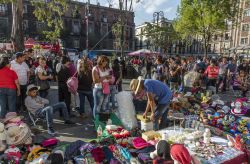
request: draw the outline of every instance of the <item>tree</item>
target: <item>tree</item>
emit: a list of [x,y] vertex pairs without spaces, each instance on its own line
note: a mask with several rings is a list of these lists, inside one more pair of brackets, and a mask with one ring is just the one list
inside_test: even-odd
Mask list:
[[[127,24],[128,14],[133,11],[133,7],[134,3],[138,3],[141,1],[139,0],[135,0],[137,1],[131,0],[119,0],[119,7],[120,13],[119,17],[118,17],[116,22],[114,23],[112,27],[112,31],[115,37],[116,47],[116,48],[120,48],[122,57],[124,54],[124,49],[126,41],[125,36],[125,28],[124,28]],[[113,0],[108,0],[109,3],[113,2],[111,1]]]
[[205,52],[204,52],[206,56],[208,52],[209,43],[213,35],[219,31],[224,31],[226,28],[226,21],[230,21],[234,22],[237,11],[234,7],[238,3],[237,0],[182,0],[180,5],[178,9],[178,16],[175,22],[174,27],[177,32],[181,35],[182,39],[185,39],[191,36],[196,35],[202,39],[203,44]]
[[[69,0],[51,0],[43,1],[31,0],[31,4],[35,7],[34,13],[38,20],[42,22],[46,22],[48,27],[49,27],[49,31],[44,31],[44,35],[45,34],[47,39],[52,40],[59,38],[61,31],[63,27],[63,21],[62,16],[67,9]],[[0,0],[0,4],[11,4],[12,6],[12,22],[11,39],[13,43],[16,52],[17,51],[22,51],[24,48],[24,38],[22,24],[23,26],[23,0]]]
[[146,27],[145,27],[142,35],[146,36],[148,40],[153,46],[153,47],[157,49],[160,48],[165,53],[167,53],[169,48],[172,44],[172,43],[178,39],[177,34],[174,30],[172,24],[170,25],[163,21],[158,25],[154,23],[147,23]]
[[47,22],[47,27],[48,25],[49,30],[43,32],[46,36],[46,38],[52,41],[53,41],[59,38],[62,30],[63,28],[63,19],[62,17],[64,14],[66,10],[67,12],[69,0],[57,0],[43,1],[31,0],[32,4],[35,8],[34,13],[37,19],[42,22]]

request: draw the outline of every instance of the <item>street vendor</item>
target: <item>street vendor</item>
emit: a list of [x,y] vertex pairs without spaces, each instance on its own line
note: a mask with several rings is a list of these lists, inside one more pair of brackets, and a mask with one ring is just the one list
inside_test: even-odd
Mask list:
[[172,98],[172,93],[168,86],[164,83],[160,81],[156,80],[153,80],[149,79],[143,80],[140,78],[136,79],[133,79],[130,84],[130,88],[135,94],[136,95],[141,92],[145,91],[147,95],[147,104],[146,109],[143,115],[144,119],[147,115],[147,113],[151,111],[150,120],[153,121],[154,125],[154,130],[158,130],[164,128],[167,124],[168,107]]

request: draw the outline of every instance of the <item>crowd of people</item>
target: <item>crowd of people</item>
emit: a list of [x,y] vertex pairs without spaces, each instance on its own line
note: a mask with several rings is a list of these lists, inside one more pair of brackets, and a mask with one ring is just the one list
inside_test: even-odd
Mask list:
[[[248,60],[237,60],[231,57],[230,58],[226,57],[216,58],[214,57],[210,58],[206,57],[202,58],[199,57],[195,58],[191,56],[185,57],[176,56],[176,57],[163,58],[162,56],[159,56],[155,59],[147,57],[139,62],[135,63],[140,63],[146,68],[145,79],[154,79],[159,80],[169,85],[172,91],[176,92],[180,90],[193,92],[197,92],[201,89],[208,89],[213,87],[215,93],[224,92],[230,89],[242,91],[242,96],[245,97],[249,89],[250,83],[250,79],[249,75],[250,71],[250,66]],[[135,62],[134,58],[131,62]]]
[[[4,118],[8,112],[17,112],[19,115],[26,111],[31,113],[36,117],[42,117],[47,119],[48,131],[50,135],[55,133],[52,125],[53,119],[52,115],[54,111],[59,111],[61,117],[63,116],[66,124],[75,124],[68,119],[76,116],[72,114],[72,109],[78,112],[80,117],[95,117],[96,112],[106,112],[115,109],[117,105],[115,98],[115,93],[122,90],[122,71],[118,58],[111,62],[107,56],[101,56],[96,60],[89,60],[86,56],[76,61],[72,61],[69,56],[65,55],[60,57],[42,56],[43,55],[35,56],[32,49],[30,49],[23,52],[18,52],[12,57],[5,55],[1,55],[0,62],[0,118]],[[56,104],[49,103],[48,98],[49,90],[51,86],[56,84],[57,81],[58,91],[58,103]],[[76,77],[78,82],[77,92],[72,93],[69,88],[68,81],[71,77]],[[87,115],[85,107],[85,97],[87,98],[93,115]]]
[[[14,55],[14,59],[4,55],[0,57],[0,108],[0,117],[4,118],[5,114],[9,112],[16,112],[20,113],[27,110],[32,112],[35,116],[42,117],[35,110],[47,109],[42,112],[45,117],[47,110],[56,110],[57,107],[47,108],[50,104],[46,100],[50,88],[53,81],[57,81],[59,102],[62,103],[59,111],[61,116],[65,117],[67,123],[74,123],[68,121],[67,117],[73,117],[72,109],[77,110],[81,118],[90,117],[95,117],[96,113],[101,112],[109,112],[117,107],[115,96],[116,93],[122,91],[122,80],[125,67],[122,67],[122,62],[117,59],[111,60],[106,56],[100,56],[95,60],[91,60],[86,56],[76,61],[72,61],[67,55],[57,56],[53,58],[50,56],[44,56],[40,55],[35,57],[33,50],[30,49],[23,52],[19,52]],[[214,58],[195,58],[190,56],[186,57],[182,57],[178,56],[165,58],[160,55],[155,58],[146,57],[142,60],[139,58],[133,58],[130,62],[134,65],[140,65],[144,67],[146,71],[144,75],[144,79],[153,79],[161,81],[167,84],[172,92],[182,91],[195,93],[203,89],[214,88],[214,92],[224,92],[229,89],[238,90],[242,91],[242,96],[245,97],[250,85],[249,73],[250,69],[249,63],[245,60],[240,61],[233,58],[229,58],[223,57],[218,59]],[[77,92],[71,93],[67,82],[72,77],[76,77],[78,81],[78,85]],[[85,106],[85,97],[89,101],[92,114],[87,116]],[[39,96],[38,104],[32,103],[30,98]],[[39,95],[31,96],[31,91],[39,91]],[[49,132],[54,133],[52,126],[48,125]],[[46,122],[51,122],[49,115]],[[65,116],[64,108],[68,116]],[[35,85],[30,88],[31,83]]]

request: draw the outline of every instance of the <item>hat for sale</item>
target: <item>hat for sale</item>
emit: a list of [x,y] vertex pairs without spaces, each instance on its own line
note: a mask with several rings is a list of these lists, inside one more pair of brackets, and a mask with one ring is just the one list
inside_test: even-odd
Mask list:
[[26,94],[28,95],[29,92],[35,90],[39,90],[41,88],[33,84],[32,84],[27,87],[27,91]]
[[5,123],[9,122],[7,121],[12,121],[13,119],[17,120],[15,119],[19,120],[23,119],[23,116],[18,116],[16,112],[9,112],[5,115],[5,119],[2,121]]
[[136,95],[138,93],[139,89],[142,84],[142,82],[141,84],[142,78],[139,77],[138,79],[132,79],[130,83],[130,88]]
[[172,146],[170,152],[171,156],[173,159],[174,160],[175,160],[182,164],[190,164],[192,160],[192,158],[188,151],[184,146],[185,145],[179,144],[175,144],[173,145]]
[[7,139],[6,137],[7,141],[7,144],[10,145],[18,145],[27,144],[31,144],[32,140],[31,135],[31,131],[27,125],[28,124],[22,123],[19,125],[15,125],[8,127],[8,129],[6,131]]
[[0,123],[0,140],[6,140],[6,136],[4,128],[4,124],[2,123]]
[[157,143],[156,148],[158,157],[159,156],[164,159],[168,159],[170,152],[170,145],[167,141],[163,140],[161,140]]

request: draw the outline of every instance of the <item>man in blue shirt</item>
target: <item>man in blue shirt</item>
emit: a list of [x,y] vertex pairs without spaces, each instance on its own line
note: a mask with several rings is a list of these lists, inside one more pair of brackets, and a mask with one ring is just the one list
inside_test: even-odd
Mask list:
[[150,110],[151,112],[150,120],[154,122],[154,130],[158,130],[164,128],[164,124],[167,124],[168,107],[172,98],[172,93],[168,86],[165,84],[157,80],[152,80],[148,79],[144,80],[138,79],[133,79],[130,84],[130,89],[136,94],[144,90],[147,94],[147,98],[148,98],[146,110],[143,115],[144,119]]

